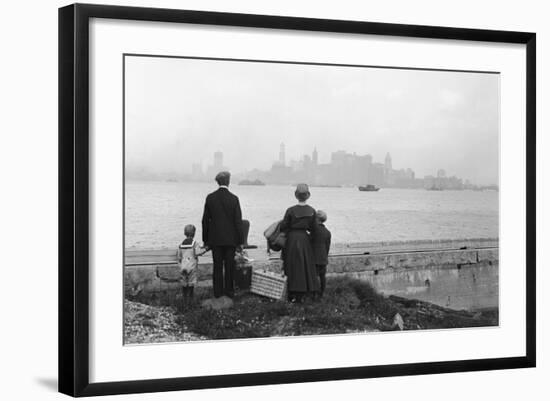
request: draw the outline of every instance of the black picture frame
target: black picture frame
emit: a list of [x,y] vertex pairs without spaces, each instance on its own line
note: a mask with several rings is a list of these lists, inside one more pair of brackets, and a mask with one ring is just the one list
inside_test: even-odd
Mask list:
[[[86,396],[273,384],[395,376],[535,367],[536,362],[536,255],[536,198],[536,137],[536,33],[440,27],[258,15],[98,5],[74,4],[59,9],[59,290],[59,391],[72,396]],[[89,382],[89,264],[89,131],[88,100],[89,22],[91,18],[169,22],[179,23],[361,34],[525,44],[526,48],[526,199],[526,354],[518,357],[388,365],[222,375],[95,383]]]

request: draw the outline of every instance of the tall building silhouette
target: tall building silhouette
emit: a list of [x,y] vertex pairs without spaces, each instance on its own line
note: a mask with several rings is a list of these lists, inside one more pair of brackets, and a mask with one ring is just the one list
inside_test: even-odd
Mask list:
[[285,146],[284,142],[280,144],[279,159],[279,163],[284,166],[286,163]]
[[215,170],[222,170],[223,166],[223,153],[220,151],[218,151],[214,153],[214,164],[213,166]]
[[315,147],[312,154],[312,161],[314,166],[318,165],[318,153],[316,147]]
[[392,164],[392,160],[390,155],[388,151],[385,157],[383,169],[384,174],[383,175],[383,185],[388,185],[392,186],[394,183],[394,174]]
[[388,152],[385,157],[385,167],[386,169],[391,171],[392,169],[392,160],[390,155],[389,152]]
[[208,166],[206,173],[207,178],[210,179],[214,177],[219,172],[227,169],[228,168],[224,167],[223,160],[223,153],[220,151],[215,151],[214,154],[213,164]]

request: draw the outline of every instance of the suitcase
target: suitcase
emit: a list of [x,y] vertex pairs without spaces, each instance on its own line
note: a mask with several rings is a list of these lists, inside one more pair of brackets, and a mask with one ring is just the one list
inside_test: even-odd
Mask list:
[[237,289],[242,290],[246,290],[250,289],[251,285],[252,266],[249,264],[245,264],[239,265],[237,264],[235,269],[234,278],[234,283]]
[[235,257],[235,261],[234,282],[236,288],[240,290],[247,290],[251,287],[252,264],[245,258],[243,253],[236,253]]
[[278,273],[260,270],[253,270],[252,273],[250,291],[255,294],[271,298],[277,300],[285,300],[287,292],[287,277]]

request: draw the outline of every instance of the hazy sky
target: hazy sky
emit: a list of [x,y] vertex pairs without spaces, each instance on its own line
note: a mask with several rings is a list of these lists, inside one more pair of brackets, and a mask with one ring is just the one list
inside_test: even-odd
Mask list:
[[201,162],[204,170],[213,162],[213,152],[219,150],[224,152],[224,164],[234,173],[254,168],[269,169],[278,156],[280,142],[286,143],[286,161],[299,158],[317,147],[321,164],[329,161],[331,152],[339,150],[372,155],[375,162],[383,162],[386,152],[390,152],[395,169],[411,167],[418,177],[435,173],[438,168],[446,169],[447,175],[456,175],[478,184],[498,183],[499,131],[499,74],[403,70],[357,67],[314,66],[289,64],[136,57],[126,57],[126,158],[128,166],[139,166],[155,172],[190,171],[192,163]]

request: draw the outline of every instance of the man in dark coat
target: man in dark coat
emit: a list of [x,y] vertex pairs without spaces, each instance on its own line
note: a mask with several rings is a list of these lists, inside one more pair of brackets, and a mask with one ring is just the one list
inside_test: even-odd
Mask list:
[[240,248],[244,242],[242,216],[239,199],[228,190],[230,179],[230,173],[225,171],[217,174],[216,179],[219,186],[218,190],[208,195],[206,199],[202,221],[203,243],[212,250],[213,262],[213,288],[215,297],[227,296],[232,297],[234,293],[233,277],[235,266],[235,254],[236,248]]
[[316,214],[317,214],[318,227],[313,234],[312,243],[317,273],[320,281],[320,295],[322,298],[326,285],[326,271],[328,263],[328,257],[331,241],[331,234],[324,224],[327,219],[327,215],[324,211],[318,210]]

